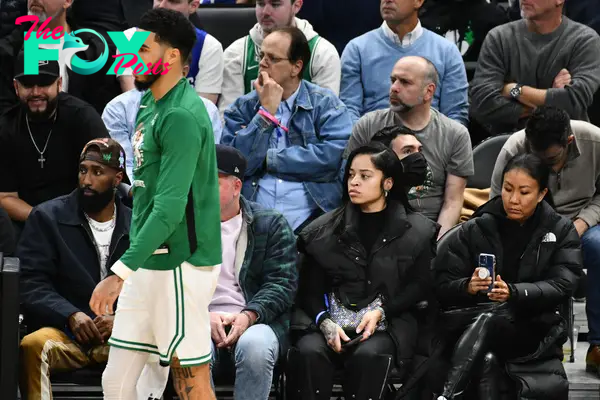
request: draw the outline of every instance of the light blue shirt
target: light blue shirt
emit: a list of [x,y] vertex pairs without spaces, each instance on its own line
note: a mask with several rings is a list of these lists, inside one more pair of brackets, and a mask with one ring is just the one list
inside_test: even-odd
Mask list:
[[[102,115],[102,119],[112,139],[120,143],[124,150],[126,155],[126,168],[128,176],[133,180],[133,149],[131,141],[136,129],[136,120],[143,92],[133,89],[116,97],[107,104]],[[222,125],[218,108],[210,101],[200,96],[206,108],[212,124],[215,141],[215,143],[219,143],[222,135]]]
[[440,81],[432,100],[432,106],[448,117],[464,125],[468,124],[469,105],[468,98],[468,81],[462,56],[456,45],[445,38],[424,28],[416,29],[401,40],[384,23],[381,27],[366,33],[350,41],[346,46],[341,56],[342,72],[340,98],[352,115],[353,123],[368,112],[389,108],[390,75],[397,61],[406,56],[418,56],[425,57],[436,67]]
[[[288,181],[279,178],[270,174],[266,174],[258,181],[258,188],[256,198],[256,202],[267,208],[277,210],[283,215],[294,230],[304,222],[319,208],[312,198],[305,187],[304,183]],[[287,100],[281,102],[275,116],[280,122],[282,126],[288,127],[293,113],[294,106],[298,91],[297,89]],[[288,147],[288,143],[285,131],[280,128],[276,128],[270,138],[270,148],[279,149],[284,149]]]

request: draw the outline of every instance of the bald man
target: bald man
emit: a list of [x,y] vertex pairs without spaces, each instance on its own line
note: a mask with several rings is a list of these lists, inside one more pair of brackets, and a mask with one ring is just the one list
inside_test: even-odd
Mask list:
[[445,116],[431,106],[439,81],[437,70],[431,62],[423,57],[410,56],[401,58],[395,65],[390,76],[391,84],[389,95],[390,107],[365,114],[355,125],[345,153],[345,157],[353,150],[368,143],[377,132],[386,127],[397,126],[409,129],[423,146],[422,151],[428,163],[427,179],[424,185],[410,190],[409,197],[412,205],[415,209],[441,225],[440,237],[458,222],[463,202],[463,193],[466,186],[467,177],[474,173],[470,138],[468,130],[461,124]]

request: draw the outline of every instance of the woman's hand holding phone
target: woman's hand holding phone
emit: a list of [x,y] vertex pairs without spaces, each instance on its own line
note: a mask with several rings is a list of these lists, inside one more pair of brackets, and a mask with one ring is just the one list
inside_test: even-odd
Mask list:
[[363,339],[362,335],[359,335],[357,336],[348,342],[342,344],[342,349],[347,349],[356,345],[362,341],[363,341]]
[[488,277],[483,279],[479,277],[479,270],[485,270],[485,268],[478,267],[480,268],[476,268],[469,282],[467,289],[468,293],[472,295],[475,295],[481,291],[487,291],[492,283],[492,278]]
[[510,290],[506,282],[502,280],[500,275],[497,275],[496,279],[494,283],[494,287],[490,293],[488,293],[488,297],[493,301],[500,302],[505,302],[509,299],[510,295]]

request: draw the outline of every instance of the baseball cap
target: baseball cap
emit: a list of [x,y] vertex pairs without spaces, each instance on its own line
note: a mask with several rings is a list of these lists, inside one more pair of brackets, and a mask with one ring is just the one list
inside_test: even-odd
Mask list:
[[245,171],[247,164],[247,160],[240,151],[232,147],[218,144],[216,146],[217,161],[218,171],[221,173],[234,176],[242,180],[244,179]]
[[52,60],[38,60],[38,74],[32,75],[25,74],[25,58],[24,51],[21,50],[18,55],[16,64],[15,65],[15,74],[14,79],[18,80],[22,84],[27,87],[31,87],[35,85],[40,86],[48,86],[55,82],[60,76],[60,67],[58,61]]
[[[123,183],[132,184],[126,173],[126,157],[125,152],[120,144],[116,141],[110,138],[100,138],[89,141],[84,147],[80,157],[80,162],[87,160],[94,161],[113,168],[123,173]],[[89,151],[99,153],[100,157],[94,154],[89,154]]]

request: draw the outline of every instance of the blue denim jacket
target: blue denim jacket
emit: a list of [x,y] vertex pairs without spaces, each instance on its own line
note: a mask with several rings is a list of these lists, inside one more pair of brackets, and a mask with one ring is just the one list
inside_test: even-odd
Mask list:
[[342,155],[352,130],[352,120],[346,107],[331,91],[302,80],[288,127],[288,147],[284,149],[270,148],[269,142],[275,126],[256,113],[261,106],[256,90],[239,98],[224,113],[225,123],[221,143],[235,147],[243,153],[248,161],[242,194],[248,199],[255,200],[259,180],[266,172],[285,180],[302,182],[318,206],[325,212],[333,210],[341,204],[342,188],[337,178],[341,165]]

